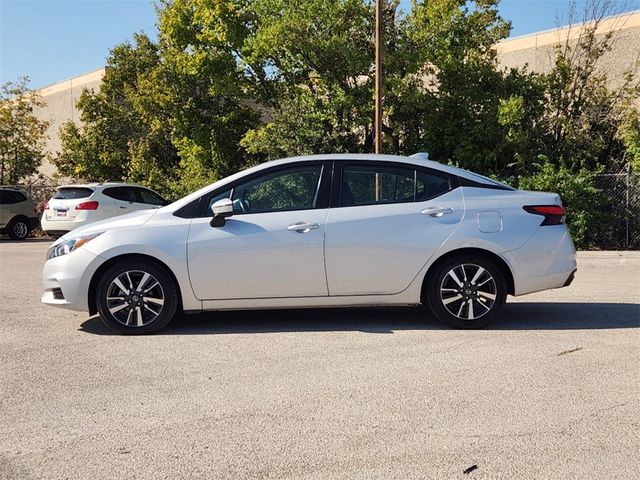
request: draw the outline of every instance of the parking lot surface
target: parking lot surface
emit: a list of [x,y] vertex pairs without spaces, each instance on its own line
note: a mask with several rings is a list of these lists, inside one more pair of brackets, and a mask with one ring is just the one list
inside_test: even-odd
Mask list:
[[0,478],[15,479],[261,479],[430,479],[637,478],[640,435],[640,252],[579,254],[578,273],[572,287],[509,300],[498,322],[481,331],[452,331],[418,309],[343,309],[214,313],[184,317],[157,336],[127,337],[111,335],[96,317],[40,305],[40,271],[49,242],[36,240],[20,243],[0,239]]

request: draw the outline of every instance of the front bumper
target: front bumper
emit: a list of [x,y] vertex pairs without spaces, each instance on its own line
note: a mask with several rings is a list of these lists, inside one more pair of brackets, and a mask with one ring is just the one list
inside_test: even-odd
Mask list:
[[84,247],[70,253],[45,261],[42,272],[42,280],[44,292],[40,301],[45,304],[78,311],[89,311],[88,296],[90,281],[98,268],[105,260],[101,257],[92,253]]

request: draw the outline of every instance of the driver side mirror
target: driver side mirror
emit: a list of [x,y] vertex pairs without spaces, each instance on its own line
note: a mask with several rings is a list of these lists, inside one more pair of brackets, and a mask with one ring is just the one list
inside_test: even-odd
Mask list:
[[211,227],[223,227],[226,223],[225,219],[233,215],[233,203],[231,199],[227,198],[216,201],[211,207],[213,213],[213,217],[210,223]]

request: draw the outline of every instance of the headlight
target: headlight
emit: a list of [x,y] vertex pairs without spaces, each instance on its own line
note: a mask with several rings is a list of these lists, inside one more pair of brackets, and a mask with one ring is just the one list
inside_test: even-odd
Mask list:
[[99,232],[70,239],[52,247],[48,251],[47,256],[47,260],[64,255],[76,250],[82,246],[100,235],[105,232]]

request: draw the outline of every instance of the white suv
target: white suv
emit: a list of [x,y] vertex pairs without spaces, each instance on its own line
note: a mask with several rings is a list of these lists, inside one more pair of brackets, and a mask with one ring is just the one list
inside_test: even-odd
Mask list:
[[159,208],[169,203],[157,193],[149,189],[138,185],[122,183],[91,183],[93,184],[71,185],[59,187],[54,195],[44,207],[41,224],[43,230],[48,236],[58,237],[76,228],[92,222],[128,213],[133,211]]

